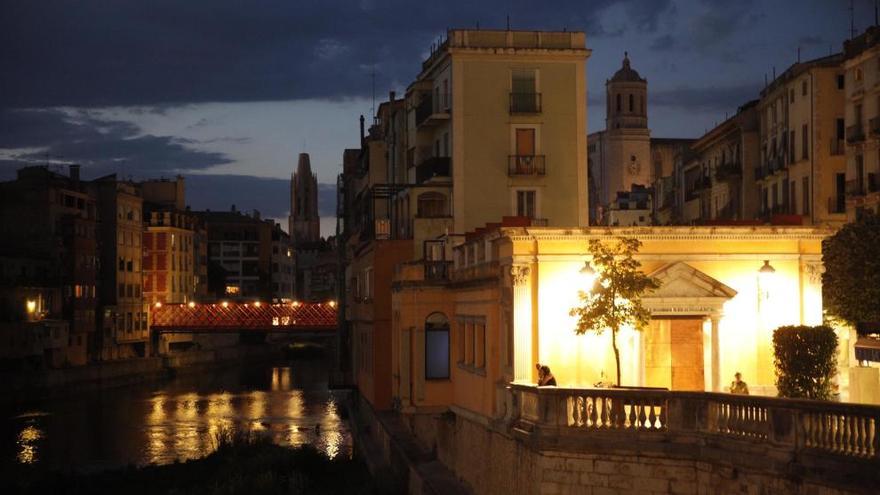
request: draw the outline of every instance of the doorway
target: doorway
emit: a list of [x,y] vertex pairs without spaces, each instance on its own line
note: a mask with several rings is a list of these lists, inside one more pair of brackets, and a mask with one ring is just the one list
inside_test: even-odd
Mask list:
[[654,318],[644,332],[644,355],[645,385],[651,387],[662,387],[672,390],[703,391],[705,386],[703,348],[703,318],[696,316]]

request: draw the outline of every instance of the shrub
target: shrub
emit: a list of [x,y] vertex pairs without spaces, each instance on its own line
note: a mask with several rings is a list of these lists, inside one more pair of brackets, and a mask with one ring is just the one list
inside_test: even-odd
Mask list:
[[778,393],[780,397],[828,400],[832,393],[832,379],[836,371],[836,354],[838,342],[837,336],[829,326],[781,326],[774,331],[773,340]]

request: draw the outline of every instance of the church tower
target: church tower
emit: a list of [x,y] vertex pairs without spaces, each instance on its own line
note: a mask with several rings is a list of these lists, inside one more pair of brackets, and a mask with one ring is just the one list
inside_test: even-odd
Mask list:
[[606,81],[607,102],[606,117],[606,130],[627,129],[648,129],[647,116],[647,81],[638,74],[632,67],[626,51],[622,66],[610,80]]
[[601,178],[599,203],[607,209],[620,192],[631,192],[634,185],[649,187],[653,184],[654,180],[650,159],[650,133],[647,116],[647,82],[633,67],[626,52],[621,67],[606,83],[606,129],[602,137],[603,154],[597,176]]
[[317,176],[312,172],[308,153],[300,153],[296,171],[292,174],[290,188],[290,202],[289,233],[294,244],[316,242],[320,240],[320,227],[318,209],[318,195]]

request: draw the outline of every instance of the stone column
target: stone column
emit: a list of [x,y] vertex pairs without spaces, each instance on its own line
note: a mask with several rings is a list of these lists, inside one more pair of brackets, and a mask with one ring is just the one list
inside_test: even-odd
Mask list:
[[532,302],[530,272],[528,265],[522,264],[516,264],[511,267],[511,282],[513,286],[514,350],[514,378],[516,382],[528,383],[532,382],[533,373],[532,344]]
[[711,322],[711,383],[713,392],[717,392],[721,391],[720,376],[720,337],[719,333],[720,315],[715,314],[710,316]]

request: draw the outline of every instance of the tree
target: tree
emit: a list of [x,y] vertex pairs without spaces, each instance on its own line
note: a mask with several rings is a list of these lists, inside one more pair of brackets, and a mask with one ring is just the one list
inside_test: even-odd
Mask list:
[[659,282],[640,271],[641,264],[633,258],[642,244],[638,239],[620,237],[613,246],[596,239],[589,241],[589,251],[592,256],[592,266],[595,271],[596,277],[589,292],[580,291],[579,295],[582,305],[571,309],[569,315],[578,317],[576,333],[580,335],[590,332],[600,335],[607,329],[611,331],[616,367],[617,386],[621,385],[620,357],[616,339],[617,334],[622,327],[630,325],[637,330],[643,329],[650,321],[650,312],[642,304],[642,295],[659,287]]
[[832,236],[823,241],[823,261],[825,270],[822,276],[823,294],[823,302],[828,315],[856,327],[859,323],[880,322],[880,216],[866,210],[857,221],[846,225]]
[[838,342],[837,336],[831,327],[824,326],[783,326],[776,329],[773,334],[773,341],[775,358],[774,362],[777,378],[777,388],[780,397],[828,400],[832,393],[832,380],[836,372],[836,354]]

